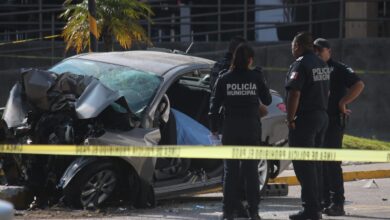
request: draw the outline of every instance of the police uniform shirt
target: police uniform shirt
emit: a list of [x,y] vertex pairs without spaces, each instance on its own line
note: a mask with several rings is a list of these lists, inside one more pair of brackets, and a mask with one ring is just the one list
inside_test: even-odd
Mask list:
[[344,97],[347,92],[347,88],[349,88],[357,82],[361,80],[352,69],[348,66],[342,63],[330,59],[327,63],[331,71],[330,80],[330,93],[328,107],[328,115],[339,115],[340,111],[338,105],[339,101]]
[[249,70],[245,71],[235,70],[226,73],[217,80],[215,88],[210,100],[210,125],[213,132],[218,130],[218,116],[220,107],[224,105],[225,111],[225,117],[243,116],[248,117],[259,114],[258,111],[260,100],[263,104],[268,105],[273,101],[262,73],[257,70]]
[[286,82],[285,87],[287,91],[287,95],[290,90],[299,90],[301,93],[299,101],[298,109],[296,114],[298,115],[304,112],[309,112],[313,111],[322,110],[326,111],[328,103],[329,84],[330,74],[330,70],[325,62],[324,62],[312,52],[309,51],[304,53],[301,57],[297,58],[295,62],[291,65],[288,73],[286,78]]

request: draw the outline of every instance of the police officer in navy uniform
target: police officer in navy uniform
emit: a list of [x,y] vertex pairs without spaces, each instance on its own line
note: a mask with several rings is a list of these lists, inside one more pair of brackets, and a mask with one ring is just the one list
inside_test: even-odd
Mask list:
[[[210,102],[210,124],[211,130],[214,135],[218,135],[218,121],[221,119],[218,116],[220,107],[224,106],[224,113],[222,133],[222,145],[246,145],[253,146],[260,145],[261,125],[259,109],[260,99],[263,104],[269,105],[273,99],[262,75],[257,72],[250,69],[254,58],[254,51],[250,46],[244,43],[238,46],[233,56],[232,65],[229,71],[217,80]],[[250,219],[260,219],[258,212],[258,206],[260,198],[259,189],[258,164],[257,160],[224,160],[225,172],[223,186],[223,219],[234,219],[233,215],[235,203],[239,198],[240,171],[245,181],[245,188]]]
[[[358,97],[364,88],[364,83],[349,66],[331,59],[331,48],[330,43],[325,39],[319,38],[314,41],[314,47],[317,54],[322,60],[326,62],[331,70],[330,81],[330,91],[328,107],[329,125],[325,136],[324,147],[327,148],[334,148],[338,149],[342,148],[342,143],[344,132],[346,118],[351,112],[346,106]],[[330,216],[340,216],[345,215],[344,206],[345,197],[344,196],[344,186],[341,162],[337,161],[331,162],[323,162],[323,175],[324,179],[323,184],[323,201],[324,213]]]
[[[218,78],[229,71],[235,49],[242,43],[248,43],[245,39],[240,36],[235,36],[230,41],[228,50],[225,54],[224,57],[216,62],[213,67],[210,74],[210,90],[212,91]],[[235,217],[240,218],[248,218],[249,216],[245,207],[244,204],[246,200],[245,196],[244,183],[243,178],[240,178],[242,183],[239,184],[241,188],[239,194],[239,198],[236,202],[235,207]],[[268,112],[266,106],[261,103],[259,109],[261,117],[265,116]],[[219,122],[220,122],[219,128],[220,126],[219,132],[222,132],[223,110],[220,110],[220,118]],[[255,71],[263,77],[262,68],[257,66],[253,70]]]
[[[330,73],[326,63],[313,53],[313,43],[311,34],[307,32],[300,32],[294,38],[291,45],[293,57],[297,60],[291,65],[287,75],[285,87],[286,91],[287,123],[289,128],[289,143],[290,147],[306,147],[310,148],[322,146],[325,133],[328,123],[328,117],[326,111],[328,103],[329,83]],[[321,171],[322,169],[321,162],[315,161],[293,161],[294,170],[301,187],[301,195],[303,210],[295,214],[288,216],[293,220],[304,220],[309,219],[313,220],[322,219],[320,206],[322,178]]]

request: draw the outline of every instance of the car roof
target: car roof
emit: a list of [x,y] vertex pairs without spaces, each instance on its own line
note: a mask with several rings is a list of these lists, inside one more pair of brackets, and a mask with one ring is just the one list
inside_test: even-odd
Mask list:
[[74,58],[84,59],[103,62],[126,66],[136,69],[156,73],[154,74],[162,75],[171,69],[175,67],[184,65],[205,64],[211,67],[214,63],[214,61],[207,59],[188,55],[178,54],[156,51],[138,50],[133,51],[111,52],[87,53],[71,57]]

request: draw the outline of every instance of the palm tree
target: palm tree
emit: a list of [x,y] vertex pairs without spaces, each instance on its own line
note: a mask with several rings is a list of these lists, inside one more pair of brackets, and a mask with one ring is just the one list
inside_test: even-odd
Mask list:
[[[146,4],[137,0],[96,0],[96,16],[98,35],[98,39],[103,38],[104,46],[105,51],[113,51],[113,37],[117,40],[122,47],[126,49],[130,48],[134,41],[151,44],[143,28],[139,23],[139,19],[145,19],[150,22],[150,17],[153,13],[149,5]],[[59,16],[66,19],[67,23],[62,34],[66,43],[66,50],[72,47],[79,53],[89,46],[89,31],[88,8],[88,0],[84,0],[78,4],[72,4],[72,0],[66,0],[64,3],[66,10]]]

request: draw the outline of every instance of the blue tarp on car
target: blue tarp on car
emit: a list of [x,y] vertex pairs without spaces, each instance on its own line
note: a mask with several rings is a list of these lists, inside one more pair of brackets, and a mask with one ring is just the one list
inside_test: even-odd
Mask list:
[[176,120],[177,140],[177,144],[180,145],[211,145],[209,140],[210,130],[198,122],[187,115],[177,110],[171,108],[171,110]]

